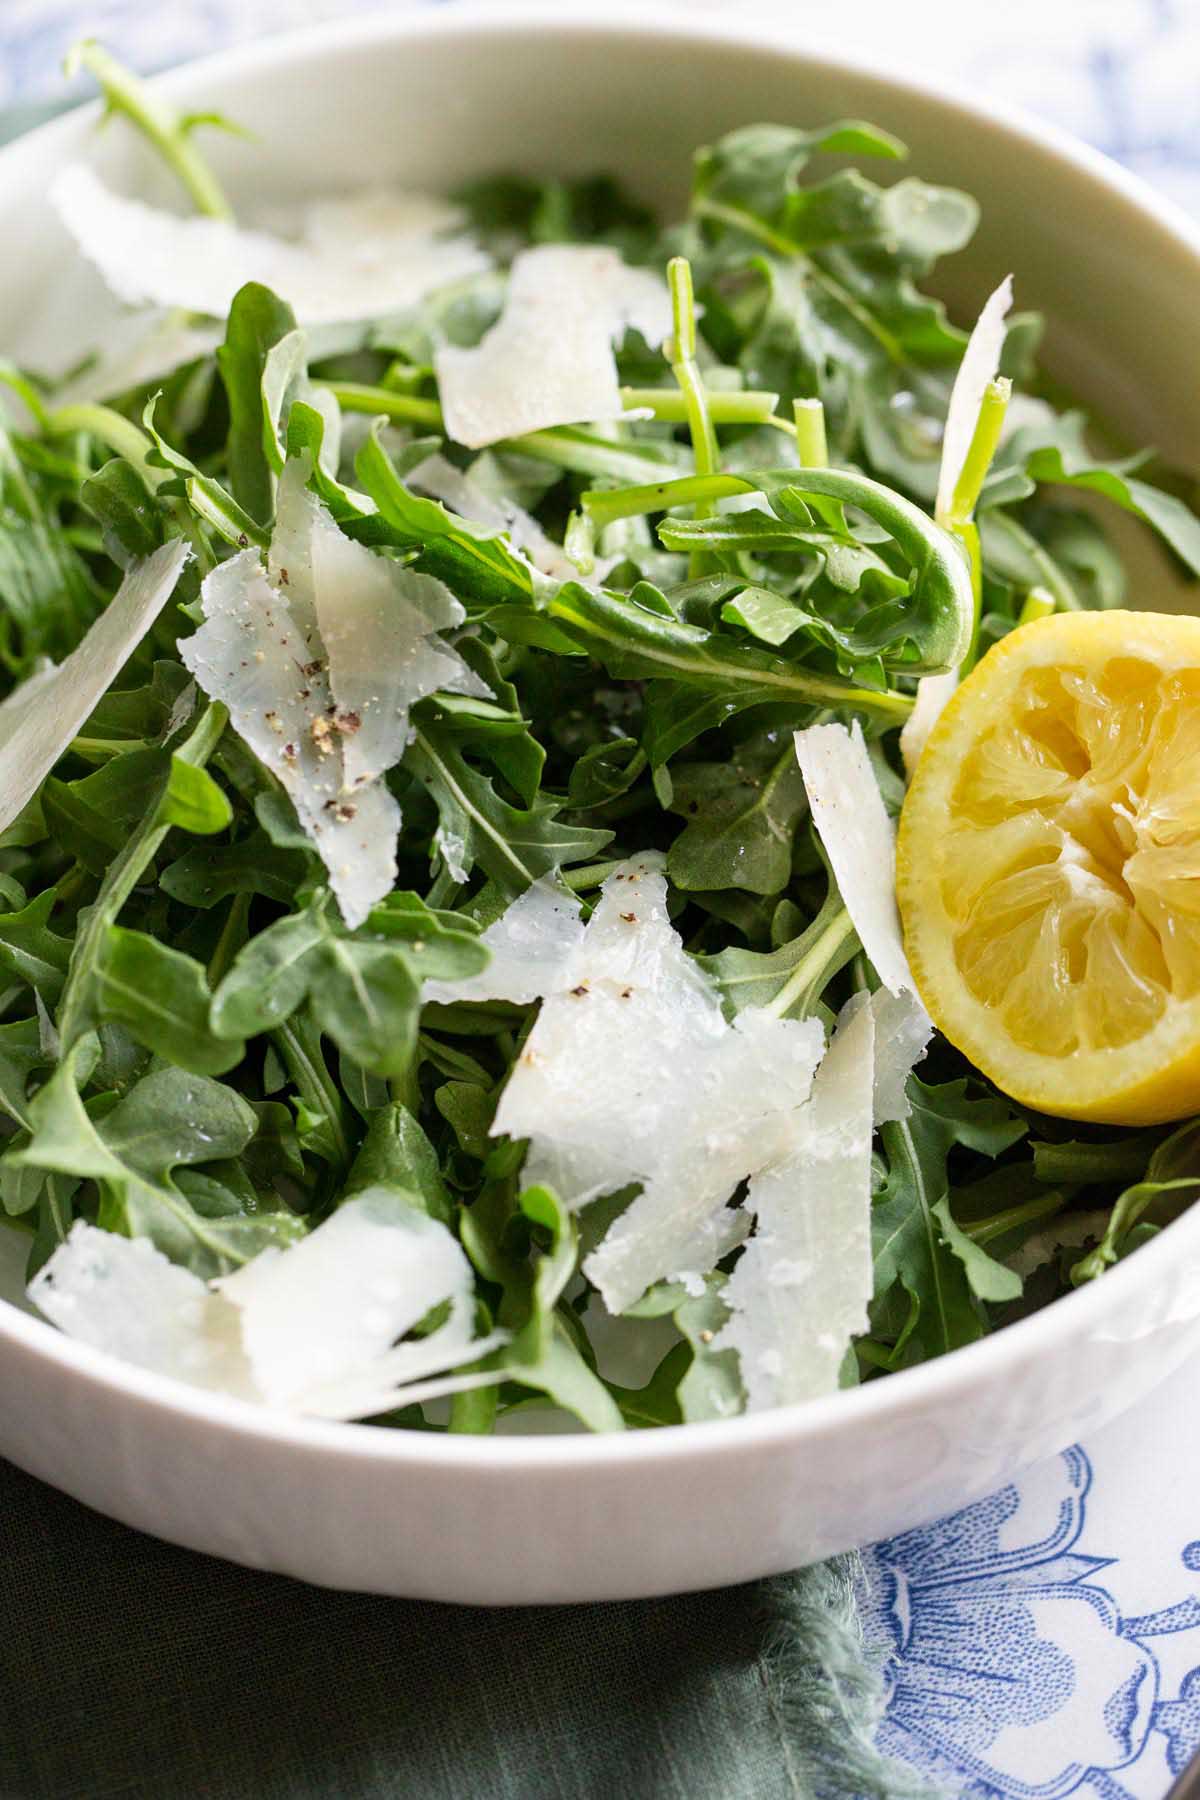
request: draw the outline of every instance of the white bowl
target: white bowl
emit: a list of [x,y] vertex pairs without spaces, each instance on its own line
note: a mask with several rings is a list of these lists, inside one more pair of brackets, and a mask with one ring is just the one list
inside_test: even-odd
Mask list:
[[[574,1601],[639,1596],[744,1581],[919,1525],[988,1491],[1140,1399],[1200,1342],[1200,1207],[1100,1281],[976,1347],[821,1402],[755,1417],[610,1437],[466,1439],[288,1419],[146,1374],[72,1342],[27,1313],[0,1302],[0,1451],[34,1474],[123,1521],[198,1550],[340,1587],[475,1603]],[[279,195],[385,178],[436,187],[500,169],[570,173],[610,169],[666,210],[682,206],[693,145],[752,119],[813,123],[850,113],[878,122],[907,140],[921,175],[967,188],[984,203],[977,243],[949,269],[949,289],[968,309],[1013,268],[1021,302],[1048,312],[1048,364],[1102,413],[1191,467],[1200,464],[1200,237],[1185,219],[1102,158],[1052,132],[934,88],[707,25],[453,10],[307,32],[198,63],[161,80],[162,93],[185,107],[217,107],[254,125],[256,148],[213,137],[209,149],[233,192]],[[45,210],[46,186],[63,163],[84,156],[121,188],[168,192],[150,158],[121,126],[95,137],[95,106],[45,128],[0,154],[1,349],[81,348],[93,341],[104,303]],[[1140,578],[1156,603],[1167,591],[1164,565],[1138,547]],[[15,1262],[5,1291],[20,1293]]]

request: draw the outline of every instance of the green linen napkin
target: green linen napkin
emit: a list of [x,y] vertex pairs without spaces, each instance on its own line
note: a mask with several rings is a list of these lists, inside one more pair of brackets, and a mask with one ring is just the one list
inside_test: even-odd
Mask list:
[[0,1461],[0,1800],[512,1800],[852,1800],[893,1800],[918,1788],[870,1749],[880,1701],[878,1678],[858,1652],[851,1558],[775,1582],[638,1603],[481,1610],[330,1592],[180,1550],[118,1526]]

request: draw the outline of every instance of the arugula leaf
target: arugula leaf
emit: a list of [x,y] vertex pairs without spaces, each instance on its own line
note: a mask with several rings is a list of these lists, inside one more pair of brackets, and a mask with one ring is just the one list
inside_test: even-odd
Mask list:
[[255,831],[234,843],[196,846],[171,862],[160,874],[160,888],[178,902],[191,908],[208,909],[235,894],[258,894],[281,904],[287,904],[305,879],[308,859],[298,852],[275,847],[263,832]]
[[416,551],[415,567],[443,579],[466,604],[513,602],[524,607],[533,596],[533,575],[529,566],[514,555],[502,535],[450,514],[439,502],[420,498],[406,489],[381,442],[382,420],[377,420],[355,461],[357,477],[374,502],[396,548]]
[[[1025,427],[1012,435],[1003,464],[1023,468],[1031,482],[1077,487],[1097,492],[1153,528],[1193,573],[1200,574],[1200,521],[1183,501],[1130,474],[1131,461],[1105,462],[1096,458],[1086,444],[1086,419],[1076,411],[1057,420],[1049,433],[1040,426]],[[1134,458],[1133,467],[1145,458]]]
[[243,1042],[216,1036],[208,1024],[212,998],[203,964],[144,933],[110,925],[105,935],[96,961],[96,1007],[98,1019],[119,1023],[140,1043],[184,1069],[198,1075],[218,1075],[235,1067],[245,1051]]
[[689,821],[670,847],[667,866],[671,880],[682,890],[740,888],[763,894],[781,893],[791,876],[794,831],[807,810],[805,791],[790,734],[769,731],[734,748],[731,762],[685,764],[674,774],[671,809]]
[[433,1217],[450,1226],[455,1213],[432,1145],[414,1115],[399,1102],[380,1107],[373,1112],[346,1181],[342,1197],[347,1198],[360,1191],[379,1186],[402,1190]]
[[973,1282],[995,1289],[1004,1282],[957,1239],[949,1243],[954,1227],[943,1227],[938,1210],[949,1198],[948,1157],[957,1144],[993,1158],[1019,1140],[1028,1129],[1003,1098],[975,1098],[965,1079],[932,1088],[910,1075],[908,1089],[912,1110],[909,1117],[881,1128],[888,1171],[874,1202],[872,1219],[876,1301],[886,1303],[894,1287],[902,1288],[911,1309],[906,1338],[915,1330],[926,1356],[942,1354],[982,1336],[986,1325],[973,1297]]
[[5,1161],[12,1166],[94,1179],[101,1190],[101,1227],[131,1236],[145,1236],[174,1260],[206,1277],[228,1272],[270,1244],[285,1245],[303,1235],[304,1226],[293,1215],[280,1212],[206,1219],[193,1207],[171,1179],[176,1168],[239,1154],[254,1135],[258,1119],[233,1090],[174,1068],[150,1074],[97,1123],[90,1118],[78,1093],[75,1058],[67,1059],[31,1103],[32,1138],[24,1148],[9,1153]]
[[467,873],[476,864],[506,893],[514,897],[539,877],[554,869],[591,859],[613,839],[611,831],[574,826],[561,821],[562,804],[541,793],[529,808],[518,808],[503,800],[488,777],[469,764],[444,727],[426,723],[417,728],[404,765],[426,786],[436,803],[440,820],[441,842]]
[[1146,1167],[1144,1179],[1123,1190],[1113,1207],[1100,1244],[1071,1269],[1071,1281],[1077,1285],[1097,1277],[1117,1260],[1130,1237],[1149,1211],[1160,1211],[1168,1218],[1195,1198],[1200,1179],[1200,1121],[1192,1120],[1181,1126],[1155,1148]]
[[230,485],[234,499],[260,525],[269,525],[274,513],[274,480],[277,470],[278,402],[284,395],[269,396],[264,383],[270,352],[297,330],[293,309],[261,283],[250,282],[240,289],[231,303],[224,342],[216,355],[230,410],[227,455]]
[[110,459],[80,484],[79,503],[99,524],[105,550],[120,568],[125,569],[134,561],[151,555],[164,540],[164,513],[148,494],[142,476],[127,459],[118,456]]
[[277,1027],[307,1001],[317,1024],[354,1063],[380,1076],[403,1074],[415,1049],[420,1002],[420,983],[425,976],[453,979],[478,973],[488,958],[469,920],[448,922],[413,895],[395,895],[352,935],[331,915],[324,889],[304,911],[285,917],[252,938],[236,956],[212,1003],[211,1025],[218,1037],[240,1039]]

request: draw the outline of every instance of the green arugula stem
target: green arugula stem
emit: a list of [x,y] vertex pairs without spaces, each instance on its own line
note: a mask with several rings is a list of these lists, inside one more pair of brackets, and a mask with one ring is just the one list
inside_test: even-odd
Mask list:
[[595,569],[595,526],[589,515],[580,511],[572,511],[568,518],[563,540],[564,553],[582,575],[590,575]]
[[[696,339],[693,285],[691,267],[686,258],[678,256],[670,259],[667,272],[672,304],[673,337],[668,348],[673,372],[685,405],[696,475],[703,478],[719,472],[720,454],[701,376],[696,361]],[[709,560],[701,552],[693,551],[689,560],[689,573],[694,578],[704,573]],[[713,509],[712,501],[702,497],[695,505],[695,517],[709,516]]]
[[938,517],[937,522],[950,529],[970,521],[974,516],[982,488],[998,447],[1011,395],[1011,380],[998,377],[986,386],[970,444],[954,489],[947,518]]
[[47,410],[42,396],[30,380],[16,367],[4,360],[0,360],[0,385],[8,388],[21,399],[39,429],[46,429]]
[[[710,420],[715,424],[751,424],[771,423],[780,396],[763,390],[737,389],[715,389],[703,386],[703,400]],[[628,411],[650,411],[658,422],[689,423],[689,396],[679,389],[623,387],[620,392],[623,407]]]
[[772,1017],[784,1018],[803,991],[835,956],[850,936],[854,935],[854,925],[844,908],[839,910],[805,955],[801,959],[778,994],[762,1009]]
[[589,512],[600,529],[616,520],[663,511],[742,493],[757,491],[752,482],[731,474],[707,474],[690,476],[615,490],[588,490],[581,495],[581,503]]
[[1036,583],[1028,592],[1018,619],[1018,624],[1025,624],[1052,615],[1057,609],[1056,597],[1046,588]]
[[122,112],[160,154],[186,190],[199,212],[213,218],[232,219],[233,212],[216,178],[190,140],[187,125],[137,77],[118,62],[97,42],[88,38],[73,45],[64,60],[64,72],[69,80],[82,68],[87,70],[101,86],[109,112]]
[[240,892],[232,897],[227,915],[219,938],[208,966],[207,976],[210,988],[215,991],[238,952],[247,941],[249,935],[247,926],[250,904],[250,894]]
[[819,398],[799,398],[794,401],[795,433],[799,458],[802,467],[810,469],[826,468],[829,464],[824,406]]
[[572,891],[578,893],[596,888],[624,865],[624,857],[582,866],[569,870],[560,871],[558,879]]
[[276,1047],[302,1099],[312,1112],[326,1119],[340,1163],[344,1170],[351,1161],[351,1147],[346,1133],[341,1095],[321,1057],[311,1057],[292,1021],[287,1021],[270,1032],[269,1036]]
[[100,764],[126,753],[135,748],[144,747],[145,740],[89,738],[85,735],[72,739],[68,749],[83,760]]
[[[383,415],[400,422],[424,425],[436,430],[445,429],[439,402],[385,387],[353,382],[326,381],[322,383],[345,411]],[[788,422],[771,418],[780,396],[763,390],[709,389],[699,382],[699,395],[712,423],[744,425],[772,422],[789,429]],[[673,423],[689,423],[693,401],[688,393],[675,389],[625,387],[620,390],[622,405],[628,411],[651,411],[658,421]],[[555,429],[532,432],[505,443],[532,455],[546,450],[550,461],[569,453],[569,440],[561,439]],[[624,449],[636,452],[638,445],[625,445]]]
[[[71,956],[67,978],[59,1008],[58,1023],[63,1055],[67,1055],[90,1025],[92,979],[102,941],[156,855],[171,826],[161,821],[158,806],[150,810],[111,864],[95,900],[80,925]],[[208,705],[189,737],[173,754],[180,760],[200,769],[208,762],[227,725],[228,711],[221,702],[213,701]]]
[[973,619],[969,645],[959,668],[960,677],[968,674],[978,658],[982,607],[982,562],[979,532],[973,518],[982,488],[999,443],[1011,392],[1011,380],[997,377],[985,389],[969,447],[954,488],[948,512],[935,508],[935,521],[946,529],[961,545],[969,565],[973,598]]
[[151,439],[136,425],[112,408],[98,404],[78,404],[61,407],[45,416],[45,428],[51,436],[66,436],[80,431],[95,438],[135,467],[149,490],[153,491],[172,478],[169,470],[154,467],[148,460],[154,448]]
[[1054,1190],[1021,1205],[1012,1207],[984,1219],[963,1225],[961,1230],[980,1246],[985,1246],[1025,1224],[1053,1216],[1062,1211],[1069,1198],[1065,1192]]
[[383,415],[400,422],[422,424],[439,430],[443,428],[442,411],[437,401],[410,395],[388,388],[348,382],[323,382],[322,386],[330,392],[345,411]]
[[1002,530],[1012,538],[1038,570],[1045,589],[1054,599],[1056,608],[1065,611],[1085,611],[1084,604],[1063,568],[1026,529],[1005,510],[998,508],[987,513],[990,528]]

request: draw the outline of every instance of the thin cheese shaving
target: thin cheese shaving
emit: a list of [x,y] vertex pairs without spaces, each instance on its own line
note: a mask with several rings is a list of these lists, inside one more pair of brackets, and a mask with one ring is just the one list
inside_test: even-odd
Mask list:
[[935,516],[944,522],[951,514],[954,493],[961,476],[977,424],[985,391],[998,372],[1006,335],[1006,318],[1012,304],[1012,276],[1008,276],[989,297],[969,338],[951,392],[944,432],[935,510]]
[[48,1320],[69,1336],[140,1367],[196,1385],[245,1397],[254,1395],[253,1379],[242,1347],[236,1314],[193,1273],[174,1264],[147,1239],[130,1239],[79,1221],[28,1286],[28,1297]]
[[206,693],[226,703],[234,729],[285,787],[302,826],[326,864],[332,888],[348,925],[362,924],[374,903],[391,891],[396,875],[395,847],[401,818],[397,804],[383,782],[368,784],[351,799],[345,794],[339,723],[313,613],[301,595],[293,608],[286,587],[276,587],[268,578],[255,551],[245,551],[222,563],[205,578],[202,590],[205,622],[194,636],[180,645],[180,657]]
[[205,623],[180,649],[181,658],[207,693],[227,704],[234,728],[289,793],[303,828],[324,861],[343,916],[353,929],[394,886],[400,809],[381,776],[401,759],[410,737],[409,708],[439,687],[490,698],[488,688],[435,633],[465,617],[455,598],[440,583],[401,568],[345,537],[306,485],[307,459],[290,460],[279,482],[277,518],[265,572],[255,551],[238,554],[207,575],[202,589]]
[[104,400],[135,388],[161,383],[167,376],[196,359],[211,354],[222,341],[224,333],[219,325],[182,323],[176,311],[149,310],[121,316],[106,325],[103,345],[84,365],[53,392],[56,408]]
[[902,944],[895,894],[895,847],[893,826],[886,813],[857,719],[850,730],[839,724],[815,725],[795,734],[796,751],[814,823],[832,867],[839,893],[866,953],[884,985],[894,994],[915,991]]
[[130,567],[115,595],[80,643],[59,665],[35,672],[0,704],[0,830],[6,829],[29,802],[156,619],[173,592],[191,551],[176,539]]
[[870,1216],[875,1013],[866,997],[858,994],[844,1007],[827,1053],[816,1074],[811,1099],[793,1119],[790,1153],[751,1179],[746,1206],[756,1214],[756,1227],[723,1292],[733,1314],[712,1347],[736,1349],[749,1411],[812,1399],[837,1390],[840,1368],[854,1335],[866,1329],[873,1279]]
[[269,554],[269,573],[282,590],[285,585],[292,608],[302,605],[313,621],[326,662],[343,767],[343,790],[350,795],[398,763],[411,738],[410,709],[418,700],[439,689],[491,699],[489,688],[436,633],[464,621],[464,609],[441,581],[407,570],[346,537],[306,484],[307,459],[298,458],[287,464],[279,485],[276,521]]
[[875,1021],[874,1101],[874,1121],[876,1126],[906,1118],[912,1110],[906,1092],[907,1077],[924,1055],[934,1031],[933,1023],[919,999],[906,991],[896,995],[882,988],[870,997]]
[[479,974],[456,981],[426,981],[423,990],[423,1000],[445,1004],[461,1001],[505,1000],[524,1005],[561,987],[568,966],[583,940],[579,901],[568,897],[548,877],[535,881],[482,935],[481,941],[491,955],[488,966]]
[[344,227],[333,224],[334,204],[313,208],[306,222],[308,237],[292,243],[266,232],[243,229],[221,219],[176,216],[111,192],[88,167],[71,164],[53,181],[49,198],[84,255],[96,266],[115,295],[131,304],[181,308],[216,318],[224,318],[237,291],[248,281],[260,281],[289,302],[303,324],[372,318],[416,304],[432,291],[488,268],[488,258],[470,238],[444,235],[460,218],[443,203],[403,195],[348,197]]
[[[358,1193],[302,1241],[284,1251],[267,1249],[234,1274],[209,1284],[173,1263],[145,1239],[130,1240],[79,1221],[30,1285],[29,1296],[48,1319],[81,1341],[161,1374],[284,1410],[331,1418],[357,1418],[500,1378],[498,1373],[445,1374],[507,1341],[503,1331],[475,1339],[473,1277],[466,1255],[448,1229],[385,1188]],[[398,1343],[435,1309],[448,1304],[447,1318],[426,1336]]]
[[913,708],[900,733],[900,746],[906,772],[910,780],[930,735],[942,712],[958,687],[958,670],[950,670],[940,674],[921,677],[918,681]]
[[[240,1312],[245,1351],[259,1392],[267,1404],[332,1417],[359,1416],[396,1403],[405,1384],[440,1373],[503,1342],[503,1334],[474,1340],[475,1297],[472,1269],[458,1241],[446,1227],[384,1187],[363,1191],[337,1209],[321,1227],[285,1251],[266,1249],[236,1273],[213,1284]],[[434,1308],[449,1302],[448,1317],[429,1334],[400,1343]]]
[[548,245],[521,252],[513,261],[504,312],[475,348],[466,349],[444,344],[435,349],[434,363],[447,432],[458,442],[474,449],[533,431],[565,424],[614,419],[623,414],[613,347],[630,327],[639,331],[653,348],[661,344],[672,328],[668,290],[658,275],[626,265],[616,251],[605,247]]
[[621,865],[607,880],[581,943],[563,970],[560,987],[548,994],[497,1110],[493,1132],[531,1139],[525,1179],[550,1184],[572,1209],[634,1183],[642,1188],[583,1265],[611,1312],[622,1311],[649,1286],[679,1269],[704,1272],[730,1247],[727,1204],[741,1183],[785,1142],[787,1116],[807,1098],[823,1037],[817,1021],[777,1021],[760,1010],[746,1008],[730,1027],[716,996],[669,923],[661,856],[648,854]]

